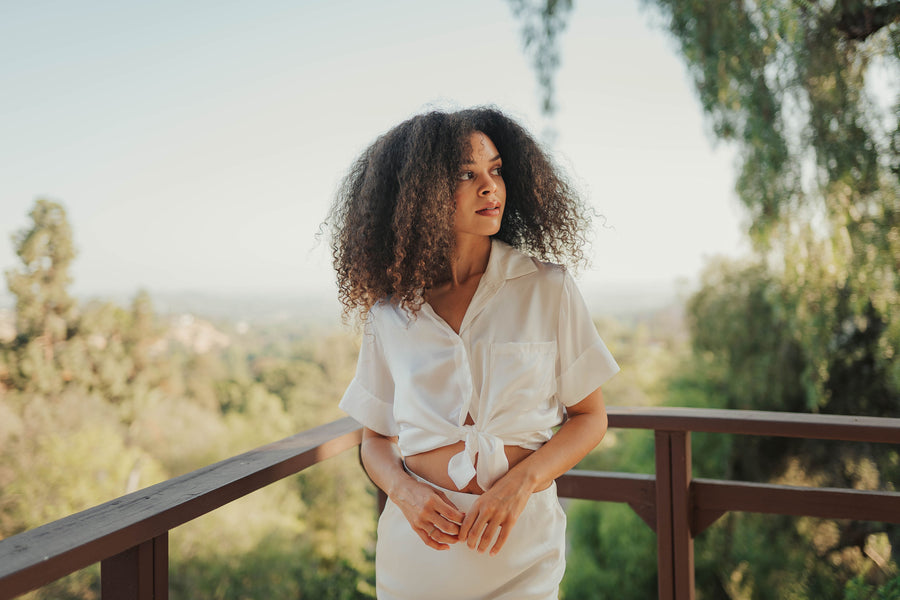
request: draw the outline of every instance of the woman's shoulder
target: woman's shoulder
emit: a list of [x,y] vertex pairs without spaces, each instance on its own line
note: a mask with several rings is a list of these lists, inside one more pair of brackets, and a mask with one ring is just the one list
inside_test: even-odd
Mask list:
[[[379,300],[375,302],[368,312],[367,321],[377,329],[400,327],[407,330],[419,316],[417,310],[415,312],[404,306],[395,298],[388,297]],[[421,304],[418,310],[421,311]]]
[[502,254],[501,260],[504,264],[504,272],[508,279],[523,275],[531,275],[540,280],[562,281],[568,269],[563,265],[541,260],[525,251],[497,239],[494,246],[499,249]]
[[391,316],[403,311],[399,304],[395,299],[388,297],[376,301],[369,310],[369,318],[373,320],[383,320],[389,316]]
[[566,266],[542,260],[523,251],[510,247],[507,264],[504,275],[507,291],[523,298],[529,298],[533,300],[539,297],[544,298],[549,302],[554,302],[561,297],[566,280],[569,276]]
[[571,277],[567,265],[541,260],[540,259],[523,253],[535,268],[535,276],[542,284],[553,285],[557,286],[562,285],[566,278]]

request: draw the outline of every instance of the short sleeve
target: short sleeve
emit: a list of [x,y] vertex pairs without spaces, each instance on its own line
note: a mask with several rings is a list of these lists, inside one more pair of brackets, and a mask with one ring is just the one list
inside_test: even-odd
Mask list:
[[569,406],[578,403],[603,384],[619,371],[619,367],[598,333],[583,298],[570,274],[566,271],[560,301],[558,338],[557,395],[562,405]]
[[393,413],[394,384],[385,357],[381,341],[378,336],[373,313],[370,311],[364,328],[355,377],[346,390],[340,402],[339,407],[364,426],[382,435],[389,436],[398,436],[398,429]]

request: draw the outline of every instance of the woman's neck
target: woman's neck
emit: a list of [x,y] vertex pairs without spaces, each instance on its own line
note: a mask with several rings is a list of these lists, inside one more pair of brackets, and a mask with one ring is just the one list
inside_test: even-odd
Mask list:
[[486,270],[491,250],[491,238],[486,236],[473,236],[468,235],[457,237],[455,249],[451,258],[450,271],[450,280],[444,284],[454,287],[464,284],[467,280],[474,276],[483,274]]

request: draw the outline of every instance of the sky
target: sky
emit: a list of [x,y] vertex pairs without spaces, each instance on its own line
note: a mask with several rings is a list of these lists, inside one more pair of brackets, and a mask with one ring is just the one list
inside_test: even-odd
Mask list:
[[129,294],[137,291],[275,294],[318,294],[334,290],[327,240],[316,237],[339,182],[356,156],[382,133],[408,117],[428,109],[495,104],[539,136],[551,124],[556,133],[552,154],[601,216],[593,233],[592,266],[580,278],[591,289],[695,280],[706,259],[716,254],[737,255],[745,251],[744,216],[734,193],[735,150],[712,140],[683,64],[657,15],[634,0],[577,1],[560,43],[562,63],[556,77],[557,112],[549,123],[540,113],[540,91],[509,3],[503,0],[462,0],[453,2],[328,0],[237,2],[8,2],[0,0],[0,271],[18,266],[10,236],[28,224],[27,214],[36,198],[47,197],[63,204],[72,223],[78,255],[73,267],[73,292],[79,295]]

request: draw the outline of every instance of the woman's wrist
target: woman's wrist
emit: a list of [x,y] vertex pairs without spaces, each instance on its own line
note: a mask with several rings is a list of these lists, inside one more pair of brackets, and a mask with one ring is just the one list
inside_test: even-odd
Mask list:
[[542,479],[535,469],[532,461],[525,459],[507,473],[506,477],[511,477],[519,488],[529,493],[533,493],[539,489]]
[[395,501],[398,496],[405,496],[404,492],[410,488],[408,487],[416,482],[404,469],[400,472],[395,474],[392,478],[384,491],[391,500]]

